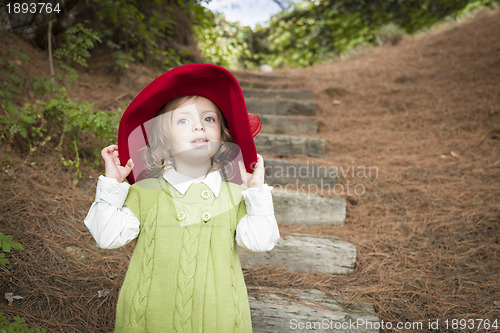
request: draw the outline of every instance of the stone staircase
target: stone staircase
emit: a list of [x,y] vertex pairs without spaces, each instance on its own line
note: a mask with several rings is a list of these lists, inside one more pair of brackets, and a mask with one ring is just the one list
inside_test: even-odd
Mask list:
[[[316,159],[326,156],[326,142],[318,136],[319,122],[316,116],[317,108],[311,91],[276,89],[274,82],[290,79],[285,76],[269,74],[245,73],[235,73],[244,93],[249,113],[259,114],[262,124],[262,130],[255,138],[257,151],[264,156],[266,172],[266,182],[274,187],[273,196],[276,217],[279,224],[312,225],[344,225],[347,205],[343,199],[319,195],[322,189],[334,187],[337,181],[337,168],[316,163]],[[248,287],[253,326],[256,333],[272,333],[297,331],[340,332],[378,332],[378,319],[372,305],[364,300],[352,303],[316,290],[281,290],[263,287]],[[274,250],[263,253],[255,253],[240,248],[240,258],[243,269],[248,269],[266,265],[286,267],[291,272],[335,274],[352,274],[355,268],[356,250],[354,245],[338,238],[300,234],[283,234]],[[297,190],[306,188],[306,192]]]

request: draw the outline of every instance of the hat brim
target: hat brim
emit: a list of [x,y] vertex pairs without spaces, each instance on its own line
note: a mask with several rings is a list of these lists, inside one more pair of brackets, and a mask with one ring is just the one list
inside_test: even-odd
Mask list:
[[[140,142],[129,142],[129,135],[138,127],[155,117],[159,110],[167,103],[176,98],[191,95],[198,95],[209,99],[219,107],[227,121],[228,129],[236,144],[240,147],[246,171],[251,173],[257,160],[256,148],[253,138],[260,130],[261,125],[257,116],[248,114],[242,90],[236,78],[227,70],[220,66],[209,64],[190,64],[175,68],[161,75],[144,88],[130,104],[122,116],[119,127],[118,136],[119,157],[121,164],[125,165],[131,156],[144,147],[147,139]],[[126,179],[132,184],[137,181],[138,176],[132,171]],[[135,164],[141,161],[134,161]]]

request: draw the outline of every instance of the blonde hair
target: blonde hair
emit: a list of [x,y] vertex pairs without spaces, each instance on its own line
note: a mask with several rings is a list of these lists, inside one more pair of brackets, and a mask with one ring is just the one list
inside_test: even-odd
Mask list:
[[[169,149],[169,142],[167,133],[171,130],[172,113],[170,116],[169,121],[165,121],[166,114],[176,109],[181,105],[190,101],[194,101],[203,96],[193,95],[189,95],[173,99],[160,109],[152,123],[149,139],[149,143],[145,150],[144,156],[147,175],[149,177],[158,177],[168,168],[175,168],[175,161]],[[221,120],[221,143],[219,149],[212,157],[212,165],[210,171],[220,170],[224,180],[230,180],[234,175],[234,169],[231,163],[239,153],[239,148],[234,144],[226,144],[229,143],[235,143],[227,127],[227,122],[219,107],[217,106],[218,113]]]

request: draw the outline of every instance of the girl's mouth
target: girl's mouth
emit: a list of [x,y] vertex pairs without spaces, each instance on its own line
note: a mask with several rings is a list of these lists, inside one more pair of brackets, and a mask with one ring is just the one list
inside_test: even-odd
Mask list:
[[203,146],[207,144],[208,142],[209,141],[205,138],[198,138],[190,142],[194,145],[197,146]]

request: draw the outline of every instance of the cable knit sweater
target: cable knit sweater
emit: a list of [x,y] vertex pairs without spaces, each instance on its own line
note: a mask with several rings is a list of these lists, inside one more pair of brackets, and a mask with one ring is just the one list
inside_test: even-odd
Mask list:
[[251,319],[246,289],[235,242],[235,233],[238,222],[246,213],[245,203],[242,199],[242,187],[234,184],[223,182],[217,198],[204,183],[193,184],[183,196],[162,178],[142,180],[131,187],[125,203],[138,218],[141,223],[140,232],[118,300],[115,331],[131,333],[182,332],[212,333],[225,332],[252,332]]

